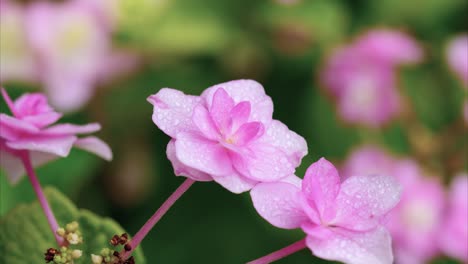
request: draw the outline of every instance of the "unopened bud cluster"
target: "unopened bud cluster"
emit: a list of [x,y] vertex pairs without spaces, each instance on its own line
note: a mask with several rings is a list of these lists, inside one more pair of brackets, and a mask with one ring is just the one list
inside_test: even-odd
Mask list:
[[80,231],[78,222],[74,221],[65,226],[65,228],[60,227],[56,232],[59,236],[63,237],[69,244],[74,245],[81,244],[83,241],[83,239]]
[[92,264],[135,264],[134,258],[132,257],[129,258],[125,260],[122,259],[119,253],[119,252],[112,250],[108,248],[105,248],[101,250],[100,255],[97,255],[91,254]]
[[68,247],[61,247],[60,250],[54,249],[55,248],[50,248],[46,251],[45,256],[46,263],[63,264],[73,264],[75,259],[76,260],[82,256],[82,252],[81,250],[66,248]]
[[[126,259],[123,258],[118,251],[115,251],[107,248],[101,249],[100,255],[91,255],[93,264],[135,264],[135,260],[132,256]],[[123,245],[126,252],[131,251],[132,248],[128,242],[128,236],[125,232],[121,235],[114,235],[109,241],[111,245],[115,247],[119,245]]]

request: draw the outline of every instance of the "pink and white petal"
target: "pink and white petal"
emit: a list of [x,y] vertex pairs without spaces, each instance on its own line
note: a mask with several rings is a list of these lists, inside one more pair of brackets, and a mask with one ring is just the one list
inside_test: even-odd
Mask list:
[[[5,172],[11,184],[15,185],[19,182],[21,178],[25,175],[25,170],[23,165],[20,159],[13,155],[5,151],[0,150],[0,166]],[[30,157],[33,167],[37,167],[42,165],[48,162],[58,158],[58,156],[52,154],[32,151],[28,153],[30,153]]]
[[207,89],[202,93],[201,97],[205,98],[208,105],[211,105],[213,96],[217,89],[222,88],[234,99],[235,103],[246,101],[250,102],[251,106],[251,113],[249,121],[258,121],[267,124],[272,120],[273,107],[273,103],[270,97],[266,95],[263,86],[257,82],[253,80],[237,80],[228,82],[215,85]]
[[232,131],[236,131],[240,126],[247,122],[250,116],[251,110],[251,106],[250,102],[244,101],[239,103],[232,108],[230,112],[230,115],[232,119]]
[[297,176],[293,174],[291,175],[286,177],[281,180],[281,182],[288,183],[293,185],[299,188],[303,187],[302,186],[302,179]]
[[76,140],[73,146],[79,148],[97,155],[98,156],[108,161],[111,161],[113,157],[112,151],[108,145],[105,142],[98,138],[93,136],[89,136],[91,137],[80,138]]
[[231,130],[232,120],[230,114],[231,109],[234,107],[234,103],[233,99],[229,96],[225,90],[220,88],[215,91],[210,109],[210,113],[214,122],[217,126],[220,131],[224,131],[226,132]]
[[25,172],[24,167],[20,159],[6,151],[2,150],[0,150],[0,167],[2,168],[11,184],[17,184]]
[[5,114],[1,113],[0,116],[0,137],[10,140],[14,140],[25,135],[34,135],[40,132],[38,128],[25,121],[15,118],[9,116]]
[[203,134],[207,138],[212,140],[216,140],[220,138],[220,133],[219,135],[218,129],[212,119],[209,112],[208,111],[203,105],[197,105],[194,109],[192,120],[193,122],[196,126]]
[[176,157],[182,164],[209,174],[222,176],[231,174],[233,170],[230,158],[225,148],[224,148],[216,142],[209,140],[199,135],[191,133],[181,132],[176,135],[177,139],[175,143],[176,153]]
[[303,157],[308,153],[308,149],[307,144],[304,138],[296,133],[290,130],[286,125],[281,122],[277,120],[273,120],[270,125],[266,129],[264,135],[258,140],[261,142],[266,142],[275,146],[283,150],[287,155],[291,157],[295,164],[295,167],[299,165]]
[[37,151],[56,155],[62,157],[67,157],[74,143],[78,138],[75,136],[62,136],[60,137],[32,137],[20,140],[6,142],[7,147],[14,149],[21,150]]
[[45,83],[45,88],[51,103],[56,109],[62,112],[71,112],[79,110],[81,108],[90,100],[94,93],[94,81],[91,75],[87,74],[79,74],[63,72],[63,69],[48,69],[41,75],[46,76]]
[[287,229],[293,229],[299,227],[308,220],[299,203],[300,188],[292,184],[281,182],[276,182],[274,183],[260,183],[255,186],[250,193],[252,198],[253,204],[258,213],[268,222],[277,227]]
[[213,175],[213,179],[219,184],[228,190],[233,193],[238,194],[251,190],[257,183],[258,182],[247,178],[246,178],[234,171],[233,170],[233,174],[224,176],[219,176]]
[[333,224],[349,228],[353,230],[367,230],[375,228],[380,222],[382,217],[386,215],[389,211],[397,205],[400,200],[401,190],[401,186],[392,177],[376,175],[370,175],[366,176],[355,176],[349,178],[342,183],[340,192],[337,197],[336,201],[337,205],[337,217],[333,220]]
[[186,95],[178,90],[167,88],[163,88],[157,93],[148,97],[148,100],[154,107],[152,118],[153,122],[165,133],[175,139],[177,133],[179,132],[195,130],[195,126],[192,121],[192,114],[195,107],[202,101],[198,96],[194,96]]
[[306,171],[302,184],[303,193],[309,202],[313,202],[320,215],[327,218],[333,213],[331,211],[334,206],[335,201],[340,189],[340,178],[334,165],[324,158],[321,158],[320,160],[312,164]]
[[400,31],[384,30],[374,30],[369,32],[357,42],[356,46],[357,48],[381,61],[394,64],[407,63],[416,63],[421,61],[423,57],[423,51],[420,45],[410,36]]
[[321,258],[329,260],[333,260],[351,264],[389,264],[393,263],[393,257],[391,245],[391,238],[388,232],[383,227],[379,227],[369,232],[354,232],[346,231],[334,232],[334,236],[324,239],[320,239],[309,236],[307,237],[306,242],[307,246],[312,250],[313,254]]
[[175,175],[180,176],[184,176],[192,179],[198,181],[211,181],[214,179],[208,174],[200,171],[189,167],[184,165],[183,163],[179,161],[176,155],[175,142],[176,140],[173,139],[168,143],[166,151],[167,156],[169,160],[170,160],[174,170]]
[[295,165],[289,160],[287,155],[281,150],[268,144],[261,144],[256,142],[249,145],[250,153],[241,156],[242,164],[244,166],[239,166],[239,162],[235,159],[235,166],[246,169],[246,171],[240,170],[241,173],[246,173],[246,177],[263,182],[268,182],[277,181],[290,175],[295,173]]
[[55,112],[48,112],[50,113],[45,113],[36,115],[26,116],[22,118],[21,119],[29,123],[41,128],[52,124],[59,120],[61,118],[62,114]]
[[96,132],[100,130],[101,128],[100,124],[96,123],[91,123],[89,124],[84,125],[64,124],[59,124],[48,128],[41,131],[43,132],[40,133],[47,135],[66,135],[83,134],[87,134]]
[[247,145],[249,143],[253,141],[262,135],[263,135],[264,131],[264,127],[262,123],[258,122],[250,122],[242,125],[235,133],[232,137],[232,138],[236,145],[241,146]]

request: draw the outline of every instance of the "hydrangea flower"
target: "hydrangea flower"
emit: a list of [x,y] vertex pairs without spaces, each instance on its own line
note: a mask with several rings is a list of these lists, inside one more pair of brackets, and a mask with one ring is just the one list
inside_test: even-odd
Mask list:
[[0,115],[0,165],[5,171],[9,179],[13,183],[17,183],[25,173],[23,164],[21,158],[24,153],[28,153],[33,166],[38,166],[59,157],[67,157],[72,147],[76,147],[93,153],[107,160],[112,160],[112,152],[106,143],[96,137],[91,136],[80,138],[76,135],[92,133],[100,130],[100,124],[94,123],[84,125],[62,124],[54,124],[62,115],[54,110],[48,105],[46,97],[42,94],[38,93],[24,94],[13,102],[11,100],[4,89],[2,87],[1,92],[13,116],[2,113]]
[[448,207],[446,212],[444,221],[440,229],[439,238],[438,240],[441,248],[446,255],[453,257],[467,263],[468,261],[468,224],[467,226],[468,218],[468,175],[465,173],[457,176],[453,181],[450,190],[448,203]]
[[468,59],[467,61],[468,55],[468,34],[464,34],[459,36],[454,39],[449,43],[446,51],[447,61],[449,66],[454,73],[460,78],[463,83],[465,87],[468,87]]
[[252,189],[251,194],[254,206],[260,215],[273,225],[280,228],[288,229],[301,228],[306,234],[306,244],[316,256],[326,259],[340,261],[353,264],[382,263],[392,263],[391,237],[385,228],[381,224],[384,217],[399,202],[400,186],[390,177],[375,175],[366,175],[354,176],[342,181],[335,167],[323,158],[309,166],[302,183],[298,184],[288,182],[260,183]]
[[401,201],[398,205],[389,215],[388,220],[385,224],[392,236],[395,255],[396,263],[403,264],[424,263],[436,255],[440,252],[438,245],[434,241],[438,240],[438,232],[442,220],[445,201],[443,188],[440,182],[434,178],[425,177],[420,168],[414,161],[407,159],[398,159],[391,156],[379,148],[372,146],[365,146],[354,151],[348,158],[344,165],[342,170],[344,177],[351,177],[354,175],[368,175],[371,173],[390,175],[396,179],[401,185],[403,189]]
[[53,106],[62,111],[74,111],[86,104],[93,95],[97,85],[109,80],[111,76],[131,71],[137,64],[138,59],[134,55],[124,51],[113,51],[111,45],[111,25],[115,22],[107,21],[112,19],[105,9],[113,7],[101,1],[74,0],[57,3],[46,1],[37,1],[27,4],[23,7],[18,7],[8,1],[1,1],[2,56],[0,73],[2,82],[7,81],[32,81],[41,83]]
[[278,181],[294,173],[295,169],[307,152],[307,146],[305,141],[302,137],[288,129],[286,125],[272,118],[273,104],[270,97],[266,95],[262,86],[253,80],[237,80],[212,86],[204,91],[200,96],[187,95],[174,89],[164,88],[147,99],[154,106],[153,121],[161,130],[172,138],[167,147],[167,155],[172,163],[176,175],[185,176],[197,181],[215,181],[230,191],[236,193],[240,193],[250,189],[259,182],[268,181]]
[[21,7],[8,1],[0,1],[0,30],[1,34],[0,43],[0,82],[8,80],[13,80],[34,81],[38,78],[32,52],[27,44],[27,37],[25,33],[22,29],[24,27],[25,15],[24,8]]
[[373,30],[362,36],[353,43],[334,52],[327,62],[322,78],[325,85],[336,98],[338,106],[338,111],[343,120],[352,123],[358,123],[373,127],[378,127],[387,122],[400,111],[400,99],[397,89],[396,66],[402,64],[419,62],[422,58],[422,50],[412,38],[398,31],[384,30]]

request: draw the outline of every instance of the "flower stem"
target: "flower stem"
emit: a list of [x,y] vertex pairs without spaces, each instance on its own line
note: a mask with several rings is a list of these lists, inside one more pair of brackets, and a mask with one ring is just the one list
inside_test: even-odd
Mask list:
[[144,238],[155,225],[164,215],[180,197],[184,194],[195,181],[189,178],[187,178],[174,192],[160,207],[151,217],[140,229],[131,240],[129,243],[131,247],[131,251],[122,251],[120,255],[125,259],[130,256],[133,251],[141,242]]
[[23,164],[26,170],[28,177],[35,192],[39,202],[45,215],[51,230],[59,246],[63,246],[65,242],[63,238],[56,234],[56,232],[59,226],[52,210],[44,194],[35,172],[32,165],[30,158],[29,153],[25,152],[20,155]]
[[266,264],[274,262],[303,249],[307,246],[306,245],[305,238],[301,240],[296,242],[286,247],[255,260],[249,262],[246,264]]

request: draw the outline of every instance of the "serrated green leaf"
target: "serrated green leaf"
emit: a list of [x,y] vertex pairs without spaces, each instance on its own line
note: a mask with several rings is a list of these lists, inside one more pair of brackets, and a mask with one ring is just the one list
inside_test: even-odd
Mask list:
[[[30,204],[22,204],[12,210],[0,220],[0,263],[18,264],[31,263],[45,263],[44,258],[44,253],[48,247],[56,247],[56,242],[38,202],[37,201]],[[115,234],[121,234],[125,232],[115,221],[109,218],[103,218],[85,209],[79,209],[63,194],[53,188],[46,188],[45,192],[48,200],[60,225],[63,226],[69,222],[76,221],[80,224],[80,229],[83,236],[84,243],[78,247],[83,251],[83,256],[74,263],[77,264],[87,264],[91,263],[90,254],[97,254],[104,247],[111,247],[108,240]],[[141,249],[137,248],[133,254],[137,263],[140,264],[146,263]]]

